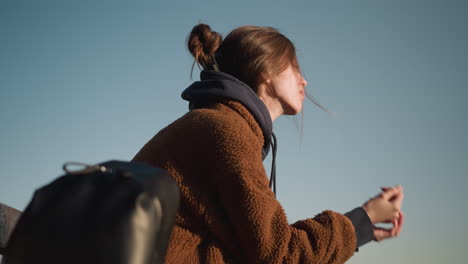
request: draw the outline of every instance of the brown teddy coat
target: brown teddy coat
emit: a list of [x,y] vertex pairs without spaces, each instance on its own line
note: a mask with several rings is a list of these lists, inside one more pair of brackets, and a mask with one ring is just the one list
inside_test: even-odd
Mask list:
[[269,187],[269,181],[262,163],[262,150],[264,139],[261,128],[252,115],[242,104],[231,100],[221,100],[202,109],[194,109],[163,129],[148,142],[138,153],[133,160],[164,168],[173,176],[181,190],[181,203],[167,253],[165,263],[343,263],[351,257],[356,250],[357,240],[353,224],[345,215],[331,211],[325,211],[312,218],[289,224],[283,209]]

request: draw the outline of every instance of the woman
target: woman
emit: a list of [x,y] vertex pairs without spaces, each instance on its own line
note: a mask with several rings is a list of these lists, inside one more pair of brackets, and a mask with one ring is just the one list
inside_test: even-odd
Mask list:
[[[220,34],[212,31],[208,25],[200,24],[193,28],[188,41],[188,48],[201,68],[201,80],[192,84],[182,94],[183,99],[189,101],[189,112],[162,130],[147,143],[133,159],[166,169],[177,182],[181,190],[181,203],[166,257],[166,263],[342,263],[351,257],[357,248],[373,239],[378,241],[399,234],[403,221],[403,215],[400,210],[403,194],[401,187],[384,188],[382,193],[363,205],[343,215],[332,211],[325,211],[314,217],[289,225],[282,207],[269,187],[274,183],[275,140],[272,131],[272,122],[281,115],[295,115],[301,111],[307,83],[301,75],[294,48],[290,40],[273,28],[249,26],[240,27],[234,30],[223,40]],[[273,150],[273,167],[270,183],[262,163],[271,146]],[[373,223],[392,222],[395,226],[390,230],[374,228]]]

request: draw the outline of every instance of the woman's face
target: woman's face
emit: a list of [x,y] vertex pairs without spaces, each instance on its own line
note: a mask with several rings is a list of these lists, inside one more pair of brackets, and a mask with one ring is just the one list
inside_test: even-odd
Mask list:
[[307,82],[298,71],[297,71],[290,65],[286,70],[270,78],[267,82],[269,84],[270,92],[271,96],[273,100],[277,101],[277,107],[282,109],[277,109],[279,113],[286,115],[294,115],[299,113],[302,109],[303,102],[305,97],[305,91],[304,89],[307,84]]

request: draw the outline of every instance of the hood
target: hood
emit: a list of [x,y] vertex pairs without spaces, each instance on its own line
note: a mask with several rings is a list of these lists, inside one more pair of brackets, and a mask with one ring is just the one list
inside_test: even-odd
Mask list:
[[242,104],[253,116],[259,125],[263,133],[264,139],[264,143],[262,151],[262,155],[263,159],[267,156],[270,149],[272,134],[272,120],[266,105],[260,99],[251,87],[231,75],[217,71],[205,70],[201,72],[200,77],[201,81],[196,81],[182,92],[182,99],[189,101],[189,110],[200,108],[207,103],[215,101],[222,98],[234,100]]

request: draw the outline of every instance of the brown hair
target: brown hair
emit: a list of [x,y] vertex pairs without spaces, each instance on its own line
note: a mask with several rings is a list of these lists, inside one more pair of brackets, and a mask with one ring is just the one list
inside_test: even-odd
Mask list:
[[220,71],[224,72],[233,76],[247,84],[256,91],[257,87],[265,81],[265,77],[274,75],[283,71],[290,65],[300,71],[296,56],[295,48],[293,44],[290,40],[275,29],[270,27],[246,26],[239,27],[235,29],[223,40],[220,34],[211,30],[209,26],[205,24],[199,24],[193,28],[188,41],[188,48],[194,57],[197,64],[205,69],[214,69],[217,65]]
[[[223,40],[220,34],[211,30],[210,26],[203,24],[198,24],[192,30],[189,36],[188,43],[188,48],[195,59],[194,64],[196,63],[205,70],[219,70],[235,77],[248,85],[256,92],[260,84],[265,83],[267,78],[280,73],[285,70],[290,65],[300,73],[301,72],[297,58],[295,46],[288,38],[272,27],[246,26],[239,27],[230,32],[227,37]],[[306,93],[307,97],[315,104],[325,111],[330,112],[319,104],[312,96]]]
[[218,33],[211,30],[210,26],[203,24],[199,24],[193,28],[190,34],[188,41],[188,48],[191,53],[195,59],[195,62],[204,69],[208,69],[215,64],[214,55],[222,41],[222,36]]

